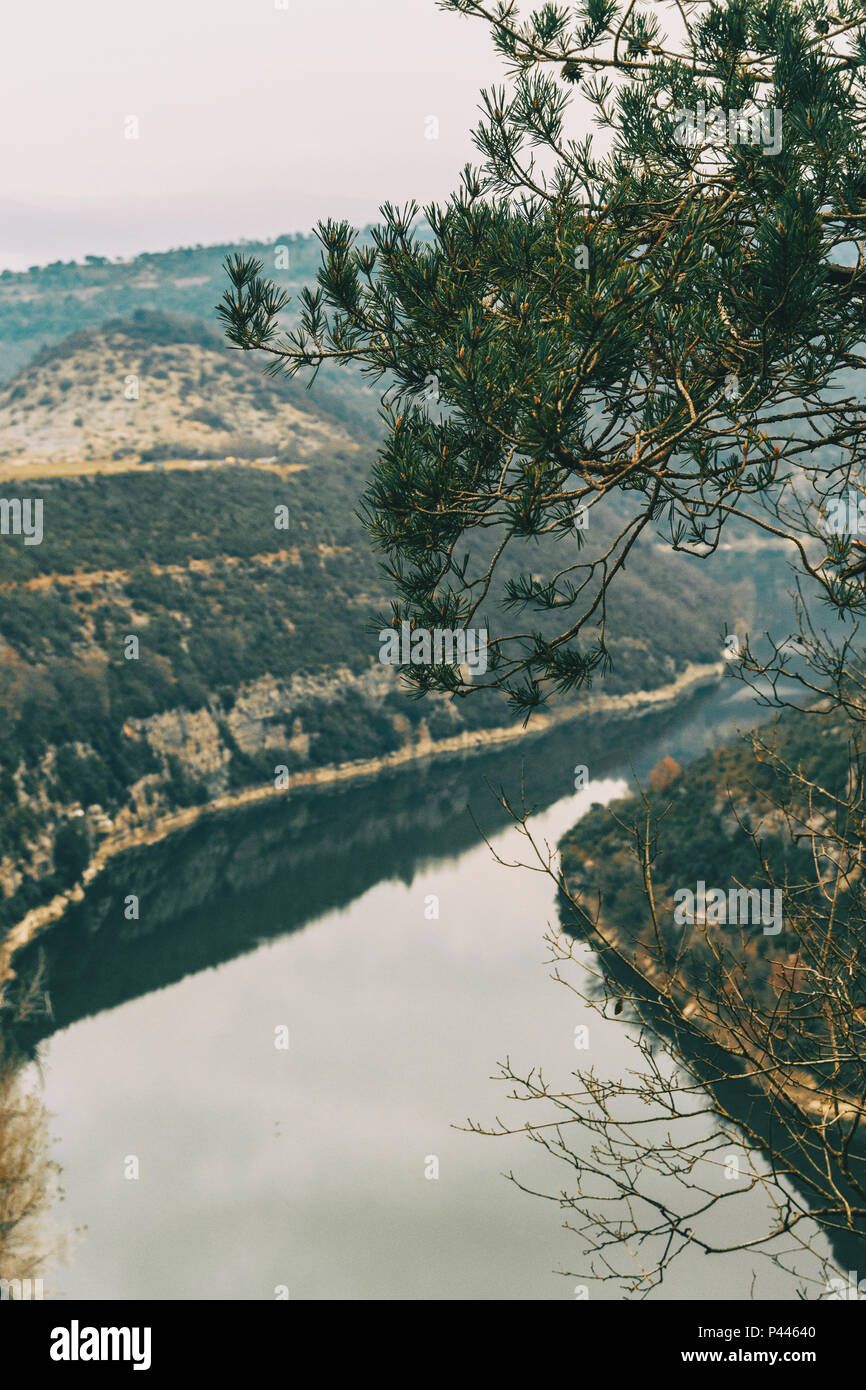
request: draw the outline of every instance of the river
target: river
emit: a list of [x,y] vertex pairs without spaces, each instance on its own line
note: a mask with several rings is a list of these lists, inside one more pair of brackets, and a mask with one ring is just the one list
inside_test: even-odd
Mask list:
[[[574,1299],[581,1244],[555,1204],[524,1194],[501,1175],[511,1168],[523,1183],[557,1191],[562,1179],[551,1159],[521,1136],[494,1140],[454,1127],[516,1112],[494,1074],[504,1057],[564,1080],[578,1063],[618,1077],[640,1062],[629,1023],[601,1020],[551,979],[543,933],[557,921],[553,885],[544,875],[500,866],[478,832],[505,858],[521,849],[485,781],[517,789],[524,755],[511,751],[404,770],[386,781],[290,797],[283,808],[228,816],[117,863],[89,892],[85,904],[28,951],[45,962],[51,1014],[31,1027],[66,1197],[52,1213],[57,1228],[71,1234],[66,1257],[46,1271],[46,1296],[58,1298],[291,1299]],[[739,685],[727,683],[672,714],[589,733],[576,724],[526,748],[526,788],[536,834],[552,843],[591,805],[625,794],[633,771],[641,779],[666,752],[682,761],[757,720]],[[751,1256],[694,1256],[677,1266],[654,1297],[746,1298],[757,1267],[756,1297],[795,1297],[794,1280]],[[590,1299],[623,1298],[621,1285],[585,1279]],[[574,1051],[575,1026],[592,1022],[592,1057]],[[140,919],[127,921],[122,907],[131,893],[140,899]],[[589,766],[590,784],[573,792],[576,764]]]

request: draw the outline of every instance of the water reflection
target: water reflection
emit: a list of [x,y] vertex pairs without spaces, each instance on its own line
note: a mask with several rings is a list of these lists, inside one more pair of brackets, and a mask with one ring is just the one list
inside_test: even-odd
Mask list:
[[[804,1297],[826,1297],[828,1270],[821,1265],[828,1247],[836,1273],[862,1269],[866,1255],[866,1220],[860,1215],[866,1183],[866,1139],[861,1126],[848,1144],[817,1115],[809,1115],[788,1096],[764,1089],[756,1078],[743,1074],[744,1062],[728,1053],[682,1019],[677,1006],[628,965],[632,950],[646,944],[626,932],[618,946],[608,950],[601,946],[595,955],[605,987],[594,980],[586,996],[601,999],[611,992],[628,998],[630,1016],[645,1027],[648,1039],[665,1039],[674,1110],[665,1111],[665,1134],[673,1135],[671,1149],[690,1143],[692,1162],[713,1191],[712,1169],[720,1169],[727,1149],[718,1136],[734,1134],[730,1146],[736,1155],[744,1148],[758,1160],[742,1177],[759,1181],[768,1193],[767,1218],[763,1227],[738,1229],[734,1212],[724,1244],[756,1238],[782,1224],[770,1215],[770,1203],[776,1206],[776,1217],[787,1209],[789,1220],[803,1210],[811,1215],[802,1241],[820,1257],[802,1263]],[[699,1083],[702,1106],[708,1096],[716,1122],[708,1135],[693,1134],[688,1116],[697,1103],[690,1099],[692,1082]],[[563,894],[559,895],[559,916],[564,933],[581,942],[589,940],[586,926]],[[779,1258],[798,1247],[801,1230],[795,1219],[796,1240],[782,1235],[766,1247],[769,1255]],[[632,1084],[638,1091],[644,1079],[648,1095],[656,1089],[654,1069],[645,1065],[632,1070]],[[620,1150],[615,1125],[598,1125],[600,1153],[609,1143],[612,1154]],[[641,1141],[653,1146],[652,1136],[642,1141],[633,1132],[629,1137],[638,1151]],[[695,1174],[684,1167],[684,1189]],[[676,1084],[677,1075],[689,1085],[689,1093]],[[729,1185],[724,1198],[738,1195]],[[630,1152],[626,1162],[635,1163],[635,1152]],[[663,1198],[675,1207],[669,1191]],[[747,1137],[745,1146],[738,1142],[740,1134]]]
[[[487,1079],[504,1053],[573,1067],[574,1008],[548,981],[541,938],[556,906],[540,877],[499,869],[480,837],[502,837],[507,818],[484,782],[517,792],[525,759],[513,750],[411,771],[369,785],[290,798],[283,806],[201,824],[173,841],[118,860],[68,916],[18,955],[10,1004],[41,998],[42,1010],[4,1026],[9,1045],[44,1059],[46,1090],[68,1190],[69,1224],[89,1227],[69,1271],[54,1274],[62,1294],[70,1297],[271,1298],[279,1285],[305,1298],[560,1298],[573,1296],[555,1269],[568,1252],[558,1213],[512,1193],[497,1175],[510,1163],[541,1182],[523,1148],[508,1156],[451,1128],[501,1100]],[[754,717],[724,691],[665,718],[601,730],[563,729],[536,743],[526,758],[527,798],[554,842],[592,800],[622,793],[630,762],[642,778],[665,752],[685,759]],[[618,1077],[634,1062],[630,1029],[612,1020],[599,1033],[600,1068]],[[734,1260],[714,1270],[713,1296],[746,1297],[750,1267]],[[582,799],[572,793],[574,765],[588,764],[594,785]],[[694,1270],[665,1286],[665,1297],[693,1297]],[[126,921],[123,902],[133,892],[140,898],[140,918]],[[274,1029],[289,1028],[291,1050],[274,1049]],[[434,893],[441,916],[427,922],[423,903]],[[792,1296],[790,1286],[769,1282],[762,1295]],[[424,1177],[430,1155],[439,1159],[439,1180]],[[138,1160],[140,1180],[127,1180],[128,1158]],[[599,1289],[592,1296],[621,1297],[619,1290]]]
[[[659,746],[677,746],[699,742],[727,707],[727,693],[695,700],[675,713],[591,730],[571,725],[531,744],[522,753],[511,749],[405,770],[362,786],[323,789],[218,820],[206,820],[163,843],[118,857],[62,919],[15,956],[16,983],[6,991],[12,1005],[31,995],[26,1017],[11,1028],[17,1046],[31,1054],[39,1041],[81,1019],[166,986],[301,928],[355,901],[379,882],[409,882],[430,863],[453,860],[509,822],[493,790],[503,785],[515,797],[525,776],[527,801],[541,810],[571,792],[575,764],[587,764],[595,781],[633,761],[638,771],[654,760]],[[139,919],[126,920],[123,903],[130,893],[139,899]],[[34,997],[37,977],[49,1005],[40,1011]]]

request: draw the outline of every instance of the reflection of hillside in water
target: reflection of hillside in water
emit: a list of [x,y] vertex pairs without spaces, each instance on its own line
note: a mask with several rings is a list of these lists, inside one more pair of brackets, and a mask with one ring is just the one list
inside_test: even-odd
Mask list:
[[[671,740],[667,731],[684,719],[683,706],[679,710],[588,730],[578,722],[516,748],[419,766],[361,785],[325,788],[232,816],[206,819],[159,845],[136,850],[112,862],[79,903],[14,958],[17,980],[6,989],[13,1005],[39,973],[49,1006],[14,1027],[16,1043],[31,1054],[38,1041],[82,1018],[113,1007],[254,949],[262,941],[282,936],[354,901],[381,881],[410,880],[429,862],[454,858],[505,826],[508,816],[489,789],[504,786],[518,800],[525,762],[527,803],[539,810],[572,793],[575,763],[588,764],[595,778],[628,761],[659,756],[654,739]],[[139,898],[139,920],[126,920],[123,904],[131,893]],[[687,710],[694,714],[716,697],[692,700]]]
[[[540,810],[573,794],[575,764],[587,764],[594,779],[626,774],[631,761],[640,779],[667,752],[683,760],[730,733],[730,718],[743,722],[741,706],[732,707],[730,687],[663,714],[588,730],[578,722],[520,747],[415,768],[365,784],[307,792],[235,815],[204,820],[164,844],[136,851],[115,862],[65,918],[14,958],[15,978],[4,1015],[8,1043],[32,1058],[42,1040],[73,1023],[255,950],[259,942],[278,939],[352,903],[380,882],[408,881],[431,864],[456,858],[507,826],[508,816],[489,789],[503,786],[517,803],[525,763],[527,804]],[[123,903],[132,892],[140,898],[140,920],[126,921]],[[12,1004],[27,1001],[30,1015],[12,1024]],[[490,944],[496,950],[495,909],[489,922]]]

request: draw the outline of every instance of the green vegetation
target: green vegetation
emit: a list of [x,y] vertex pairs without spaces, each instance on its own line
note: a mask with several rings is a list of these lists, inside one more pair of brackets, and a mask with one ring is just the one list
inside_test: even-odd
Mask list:
[[[256,256],[231,255],[220,312],[230,343],[262,354],[292,377],[347,358],[373,379],[391,383],[386,433],[363,501],[368,534],[389,561],[396,615],[422,627],[472,625],[488,594],[489,574],[527,537],[556,535],[563,543],[545,565],[519,567],[503,588],[517,626],[496,622],[487,681],[527,716],[558,690],[575,690],[608,668],[616,628],[606,604],[638,537],[658,527],[670,546],[702,557],[716,549],[730,520],[800,541],[802,563],[834,605],[849,609],[849,540],[830,551],[842,573],[811,566],[803,541],[817,539],[816,511],[858,473],[866,432],[859,382],[866,325],[866,264],[859,244],[866,187],[864,140],[866,21],[858,4],[791,0],[690,3],[674,12],[598,1],[521,9],[516,0],[443,0],[442,8],[485,21],[513,83],[482,93],[482,119],[473,135],[481,163],[467,167],[448,203],[423,208],[432,236],[418,236],[419,207],[385,205],[371,244],[346,222],[320,224],[323,253],[315,284],[302,295],[299,326],[285,333],[285,289]],[[574,514],[607,510],[615,498],[616,530],[589,527],[576,556]],[[724,114],[720,130],[690,140],[681,128],[697,109]],[[424,667],[412,673],[420,689],[469,690],[448,672]],[[602,151],[592,135],[574,139],[587,119],[610,138]],[[726,114],[748,113],[744,136]],[[757,112],[772,119],[772,147]],[[555,612],[556,626],[535,626]]]
[[[12,536],[0,540],[0,710],[6,731],[0,751],[0,775],[11,793],[0,800],[0,856],[25,866],[40,827],[55,826],[54,873],[35,868],[0,906],[3,923],[13,922],[36,900],[75,879],[85,858],[62,823],[66,807],[99,805],[110,818],[130,809],[134,785],[153,809],[198,804],[217,793],[272,781],[277,764],[295,770],[382,755],[417,737],[423,723],[434,738],[503,723],[503,711],[496,700],[421,703],[408,699],[395,678],[376,690],[352,683],[366,672],[393,676],[378,664],[378,628],[387,622],[384,580],[355,513],[365,465],[363,455],[317,456],[306,469],[285,475],[252,466],[229,465],[197,471],[136,471],[28,483],[28,492],[43,497],[45,522],[43,543],[28,547]],[[645,591],[657,561],[640,551],[615,603],[622,639],[613,645],[615,667],[607,688],[614,692],[655,686],[671,679],[687,660],[714,660],[719,651],[721,592],[705,577],[671,563],[650,640],[642,636]],[[208,772],[184,763],[184,752],[156,745],[141,721],[206,710],[225,754],[223,774],[213,748]],[[238,741],[245,716],[236,701],[253,683],[271,678],[281,684],[281,708],[257,707],[253,743]],[[275,507],[289,507],[289,531],[275,529]],[[130,634],[140,639],[139,659],[125,659],[125,643]],[[24,776],[20,796],[12,778]]]
[[[0,382],[7,381],[36,356],[37,361],[52,361],[52,346],[74,334],[71,347],[87,345],[87,331],[122,324],[125,332],[133,331],[142,345],[195,342],[206,348],[221,340],[214,326],[214,301],[219,295],[225,256],[240,249],[237,245],[180,248],[165,253],[143,254],[129,261],[110,262],[103,258],[87,258],[87,263],[59,262],[20,273],[0,272]],[[326,369],[320,376],[314,397],[302,388],[295,394],[311,409],[322,408],[344,422],[378,434],[378,397],[356,374]],[[321,248],[316,236],[284,235],[255,249],[274,267],[276,247],[288,247],[289,269],[273,272],[288,288],[301,285],[314,275]],[[264,392],[269,382],[256,372]],[[295,321],[291,312],[286,315],[286,326]],[[64,390],[60,374],[57,391]]]

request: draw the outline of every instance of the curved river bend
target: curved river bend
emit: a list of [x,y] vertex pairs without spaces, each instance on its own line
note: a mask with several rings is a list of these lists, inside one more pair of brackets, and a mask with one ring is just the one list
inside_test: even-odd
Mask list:
[[[66,1196],[54,1219],[74,1234],[68,1258],[47,1272],[46,1296],[65,1298],[273,1299],[281,1287],[294,1299],[574,1299],[575,1280],[556,1271],[581,1266],[579,1238],[563,1230],[557,1206],[524,1195],[500,1175],[511,1168],[525,1184],[558,1190],[558,1166],[523,1138],[489,1140],[453,1127],[510,1113],[495,1065],[505,1057],[564,1081],[579,1061],[615,1076],[640,1063],[629,1026],[592,1015],[592,1055],[574,1053],[575,1025],[588,1020],[579,999],[550,981],[543,935],[556,914],[552,882],[543,875],[497,865],[472,818],[506,858],[521,851],[484,782],[517,788],[522,755],[512,752],[405,771],[390,781],[290,799],[283,810],[229,817],[121,862],[89,891],[84,907],[41,939],[52,1013],[33,1027],[29,1043],[40,1042],[46,1099]],[[643,778],[664,753],[686,758],[756,721],[755,712],[726,682],[718,692],[670,715],[589,736],[576,726],[527,748],[527,800],[540,807],[534,829],[553,844],[590,804],[625,793],[632,768]],[[753,1260],[683,1260],[655,1297],[748,1298]],[[756,1297],[795,1297],[793,1281],[759,1261]],[[127,923],[121,905],[129,892],[141,897],[141,920]],[[590,1282],[590,1298],[623,1298],[617,1284]],[[592,781],[582,793],[572,791],[575,764],[588,764]],[[288,1049],[274,1046],[280,1028],[288,1029]]]

